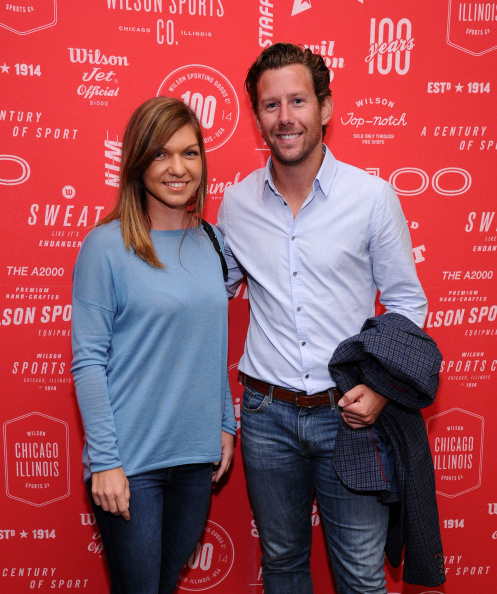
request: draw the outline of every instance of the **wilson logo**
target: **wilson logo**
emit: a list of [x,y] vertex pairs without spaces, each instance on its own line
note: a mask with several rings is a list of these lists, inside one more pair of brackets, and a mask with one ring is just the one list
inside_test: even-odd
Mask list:
[[80,48],[68,48],[70,61],[73,63],[78,63],[82,64],[86,63],[100,65],[125,66],[129,66],[129,64],[127,56],[118,56],[110,55],[108,56],[102,53],[99,49],[91,50]]

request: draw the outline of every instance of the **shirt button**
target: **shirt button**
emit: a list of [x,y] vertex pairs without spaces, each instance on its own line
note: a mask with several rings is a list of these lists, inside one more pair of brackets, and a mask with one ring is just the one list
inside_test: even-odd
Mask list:
[[300,312],[301,311],[301,307],[300,306],[296,308],[297,312]]
[[305,346],[306,344],[306,343],[304,340],[301,344],[303,345],[301,346]]
[[295,240],[295,236],[291,236],[291,240],[294,241]]
[[306,374],[305,377],[307,380],[309,378],[309,374]]
[[297,276],[297,272],[295,270],[293,273],[293,276]]

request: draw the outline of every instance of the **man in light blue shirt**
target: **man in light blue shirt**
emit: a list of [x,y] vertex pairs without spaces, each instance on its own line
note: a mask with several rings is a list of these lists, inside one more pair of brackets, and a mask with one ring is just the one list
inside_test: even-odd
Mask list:
[[218,226],[223,233],[229,270],[228,290],[233,294],[244,275],[247,279],[250,303],[250,321],[244,353],[239,368],[247,377],[242,409],[242,447],[250,498],[261,539],[263,581],[266,594],[309,594],[313,591],[309,564],[311,541],[311,511],[315,493],[325,528],[328,548],[340,594],[386,593],[383,556],[388,520],[388,507],[379,503],[374,493],[353,493],[342,484],[333,469],[332,453],[340,416],[354,430],[372,425],[389,401],[363,384],[340,396],[327,368],[329,360],[339,342],[359,332],[366,319],[374,316],[377,291],[387,312],[401,313],[422,327],[428,306],[416,274],[408,228],[394,189],[382,180],[336,160],[322,141],[332,113],[329,73],[321,57],[292,44],[275,44],[265,49],[251,67],[245,83],[254,111],[257,125],[272,154],[265,168],[255,171],[243,181],[227,190],[219,211]]

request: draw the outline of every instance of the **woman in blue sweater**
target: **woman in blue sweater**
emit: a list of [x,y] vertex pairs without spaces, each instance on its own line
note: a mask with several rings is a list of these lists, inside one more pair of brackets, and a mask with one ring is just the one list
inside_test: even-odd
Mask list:
[[123,139],[121,177],[117,203],[111,213],[90,232],[83,243],[74,270],[72,339],[73,343],[73,372],[77,397],[85,431],[84,474],[109,566],[112,593],[167,594],[173,592],[179,573],[197,544],[207,515],[212,481],[218,482],[231,463],[236,427],[227,373],[227,300],[219,257],[200,224],[207,185],[206,161],[201,128],[193,112],[178,99],[159,97],[145,102],[132,114]]

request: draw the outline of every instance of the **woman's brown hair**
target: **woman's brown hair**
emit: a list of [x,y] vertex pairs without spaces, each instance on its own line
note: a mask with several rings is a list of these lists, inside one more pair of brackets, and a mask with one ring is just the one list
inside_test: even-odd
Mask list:
[[127,249],[133,249],[138,256],[154,267],[163,268],[164,264],[158,258],[150,236],[150,221],[146,208],[145,188],[143,181],[143,174],[153,161],[157,154],[177,131],[186,125],[190,125],[194,131],[199,147],[202,163],[202,173],[199,187],[191,199],[188,210],[191,225],[199,226],[207,192],[207,171],[206,158],[201,127],[193,111],[179,99],[167,97],[157,97],[148,100],[138,107],[130,118],[123,139],[119,189],[116,203],[112,211],[97,224],[103,225],[119,218],[124,242]]

